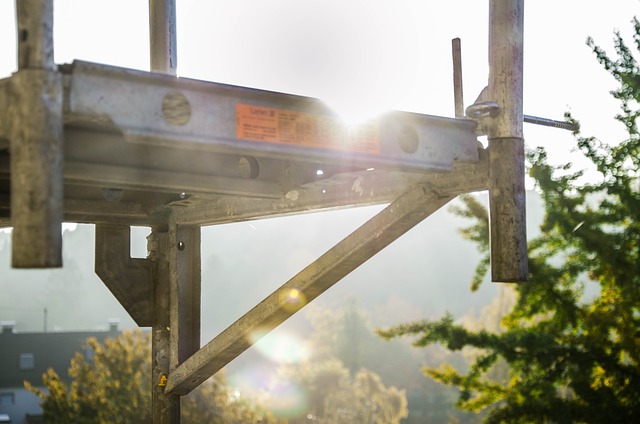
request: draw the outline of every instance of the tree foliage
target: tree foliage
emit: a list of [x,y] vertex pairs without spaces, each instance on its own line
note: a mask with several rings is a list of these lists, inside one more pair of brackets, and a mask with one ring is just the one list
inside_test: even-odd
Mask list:
[[[309,350],[313,353],[313,361],[339,360],[353,375],[363,367],[378,374],[388,384],[408,386],[420,380],[411,373],[399,368],[395,362],[400,362],[404,364],[419,364],[419,357],[408,344],[399,341],[395,343],[387,343],[379,338],[375,332],[375,328],[365,310],[357,305],[356,300],[348,300],[341,308],[326,308],[309,306],[308,316],[313,328],[308,337]],[[393,357],[396,361],[390,362],[389,357]]]
[[325,361],[305,363],[287,367],[281,371],[283,377],[287,380],[298,384],[307,390],[308,407],[303,415],[289,420],[291,424],[311,422],[322,424],[359,423],[399,424],[402,418],[406,418],[408,414],[407,403],[405,392],[394,387],[386,387],[378,375],[371,371],[362,368],[353,375],[340,361],[334,359]]
[[[72,360],[68,373],[72,383],[68,386],[52,368],[43,375],[42,381],[48,392],[39,389],[25,381],[26,388],[41,398],[42,412],[47,423],[58,424],[151,423],[151,354],[150,335],[137,331],[125,331],[118,338],[108,339],[102,344],[92,337],[87,340],[84,353],[78,352]],[[222,373],[218,373],[182,400],[182,418],[185,423],[273,423],[278,422],[272,416],[249,402],[239,400],[232,396]]]
[[[407,402],[408,416],[403,422],[413,423],[468,422],[477,422],[475,415],[453,409],[458,390],[445,387],[415,372],[422,362],[437,363],[444,358],[453,361],[464,362],[463,356],[456,354],[452,354],[437,346],[421,351],[415,351],[409,344],[402,340],[393,340],[390,344],[376,335],[372,318],[377,312],[371,312],[359,307],[356,301],[348,299],[339,307],[318,307],[310,304],[307,314],[313,329],[307,341],[312,356],[309,360],[317,365],[298,365],[326,370],[338,368],[349,375],[349,380],[363,372],[367,372],[379,379],[387,387],[394,386],[403,390],[394,393],[401,393]],[[296,372],[294,367],[289,367],[286,373],[300,374],[298,379],[311,394],[315,391],[312,377],[321,373],[302,370]]]
[[[636,121],[640,113],[640,69],[631,49],[617,32],[615,38],[616,57],[612,58],[591,39],[587,41],[599,61],[621,85],[611,94],[621,101],[621,112],[616,118],[627,130],[628,138],[616,144],[604,144],[594,137],[577,137],[578,148],[594,163],[601,178],[594,182],[580,183],[582,172],[572,170],[571,166],[551,166],[543,149],[529,152],[530,174],[537,184],[545,205],[546,213],[541,236],[529,242],[529,282],[516,286],[517,300],[511,312],[502,318],[502,331],[472,330],[456,323],[450,315],[434,322],[426,321],[399,325],[379,333],[388,339],[404,335],[417,335],[416,347],[440,342],[453,351],[469,347],[481,350],[465,373],[448,365],[424,370],[426,376],[461,389],[457,405],[468,411],[488,410],[486,422],[590,422],[640,422],[640,193],[638,179],[640,168],[640,138]],[[487,252],[488,225],[486,212],[467,196],[465,214],[477,221],[462,233]],[[500,359],[508,364],[509,372],[498,379],[490,371]],[[477,287],[487,270],[488,257],[479,266],[472,286]],[[634,19],[636,33],[633,39],[636,50],[640,51],[640,23]]]
[[182,399],[182,410],[181,423],[186,424],[199,424],[203,423],[224,424],[268,424],[285,423],[277,419],[263,407],[247,399],[237,396],[227,383],[223,373],[219,372],[213,377],[207,380],[191,393]]
[[49,369],[43,376],[42,381],[49,393],[42,392],[26,381],[26,387],[41,398],[41,404],[45,420],[49,423],[76,423],[80,424],[103,423],[150,422],[150,395],[151,391],[150,352],[148,337],[140,332],[124,332],[119,338],[106,339],[103,345],[94,338],[89,338],[86,343],[85,353],[78,352],[72,360],[68,373],[72,380],[68,388],[54,369]]

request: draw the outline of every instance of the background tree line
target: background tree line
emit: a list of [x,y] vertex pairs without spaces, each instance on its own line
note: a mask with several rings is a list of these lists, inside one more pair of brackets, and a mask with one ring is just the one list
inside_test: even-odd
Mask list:
[[[218,373],[182,399],[182,423],[197,423],[293,423],[313,422],[320,423],[397,423],[408,414],[405,392],[393,386],[387,387],[376,373],[363,368],[351,372],[338,358],[324,357],[282,367],[278,374],[283,382],[303,392],[305,400],[291,412],[281,415],[272,413],[270,399],[260,401],[237,391],[228,384],[223,371]],[[67,386],[56,370],[50,369],[43,375],[42,382],[47,391],[40,390],[30,382],[25,382],[26,388],[41,398],[41,404],[46,422],[62,424],[151,423],[151,355],[150,334],[129,329],[116,338],[108,339],[102,344],[94,338],[88,339],[85,353],[78,352],[71,362],[68,372],[72,382]]]

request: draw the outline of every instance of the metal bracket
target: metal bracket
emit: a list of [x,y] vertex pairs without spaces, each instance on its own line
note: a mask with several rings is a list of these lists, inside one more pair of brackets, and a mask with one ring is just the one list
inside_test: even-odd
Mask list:
[[331,287],[341,279],[455,197],[455,195],[441,196],[426,186],[417,186],[400,197],[283,285],[190,357],[169,374],[165,393],[184,395],[188,393],[251,346],[255,341],[282,323],[300,309]]
[[[480,121],[489,118],[495,117],[500,111],[500,106],[497,102],[485,100],[487,87],[485,87],[473,104],[467,107],[465,113],[468,118]],[[523,122],[532,124],[557,128],[575,132],[579,131],[579,125],[573,122],[561,121],[529,115],[523,115]],[[478,129],[481,133],[486,132],[485,126],[482,122],[478,122]]]
[[99,224],[95,226],[95,271],[107,287],[139,326],[151,326],[153,321],[152,316],[152,309],[153,277],[150,259],[139,259],[130,257],[130,227],[123,225]]

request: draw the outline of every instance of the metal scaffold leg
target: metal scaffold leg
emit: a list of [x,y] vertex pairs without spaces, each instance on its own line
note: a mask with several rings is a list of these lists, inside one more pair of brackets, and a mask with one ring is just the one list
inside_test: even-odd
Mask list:
[[16,0],[18,36],[18,72],[14,74],[8,87],[6,116],[11,116],[8,128],[11,156],[11,221],[13,228],[12,266],[16,268],[49,268],[62,266],[62,248],[61,225],[63,217],[63,113],[62,100],[63,96],[61,79],[53,60],[53,42],[52,38],[53,16],[53,0]]
[[168,232],[153,231],[149,238],[150,260],[155,263],[154,284],[154,307],[152,331],[152,376],[153,392],[152,397],[153,423],[180,423],[180,395],[165,393],[167,378],[178,366],[198,350],[200,346],[200,298],[201,294],[200,241],[200,227],[186,227],[170,224]]
[[169,424],[180,423],[180,397],[168,395],[164,393],[171,362],[171,348],[170,319],[169,312],[171,305],[171,299],[169,263],[167,255],[167,246],[168,234],[164,232],[153,231],[149,238],[149,248],[150,258],[154,263],[154,308],[152,330],[152,416],[154,424]]
[[201,253],[200,228],[196,226],[192,227],[183,227],[174,224],[170,226],[168,244],[169,257],[170,291],[171,300],[169,312],[171,333],[171,347],[173,353],[170,365],[172,371],[200,348],[200,340],[201,320],[200,316],[201,296]]
[[526,281],[528,276],[524,174],[523,103],[523,28],[524,0],[490,0],[489,57],[490,71],[489,76],[488,97],[499,105],[500,110],[490,123],[488,129],[490,164],[490,184],[489,188],[490,204],[492,282],[511,282]]
[[[156,249],[156,276],[152,346],[153,368],[152,374],[153,394],[152,399],[153,423],[177,424],[181,422],[180,395],[164,393],[168,375],[200,348],[200,272],[200,227],[181,227],[171,221],[167,233],[152,232],[151,241]],[[177,66],[176,7],[175,0],[149,0],[150,58],[150,71],[176,75]]]

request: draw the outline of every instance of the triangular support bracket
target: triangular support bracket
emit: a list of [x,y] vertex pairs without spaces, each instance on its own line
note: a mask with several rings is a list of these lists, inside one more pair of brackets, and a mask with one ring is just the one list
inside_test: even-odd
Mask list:
[[153,321],[152,310],[153,276],[151,263],[149,259],[130,258],[130,227],[126,225],[97,224],[95,238],[95,272],[138,325],[142,327],[151,326]]

